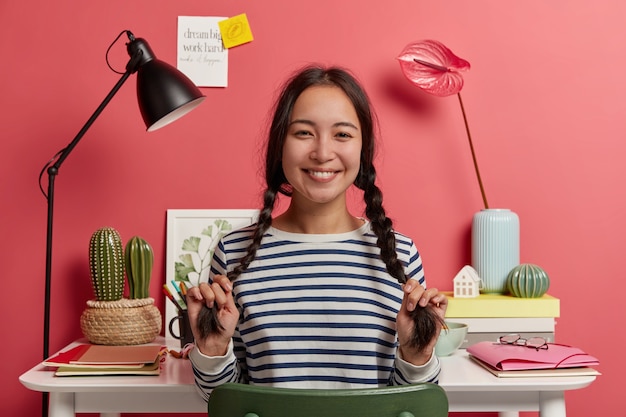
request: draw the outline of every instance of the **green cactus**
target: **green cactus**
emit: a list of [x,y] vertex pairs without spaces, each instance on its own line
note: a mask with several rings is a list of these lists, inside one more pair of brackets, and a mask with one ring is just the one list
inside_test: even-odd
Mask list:
[[116,301],[122,299],[124,287],[124,256],[121,238],[119,234],[115,229],[108,227],[104,227],[95,231],[91,237],[89,248],[89,255],[90,273],[96,299],[100,301]]
[[149,286],[154,258],[152,248],[148,242],[138,236],[134,236],[127,242],[125,250],[125,262],[129,285],[129,298],[134,299],[145,298],[149,297]]

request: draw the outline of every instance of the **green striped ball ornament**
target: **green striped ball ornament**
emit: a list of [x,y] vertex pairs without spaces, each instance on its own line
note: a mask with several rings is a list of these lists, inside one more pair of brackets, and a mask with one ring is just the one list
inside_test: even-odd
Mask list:
[[527,264],[521,264],[515,267],[508,273],[507,280],[507,288],[510,294],[516,297],[523,298],[538,298],[544,295],[549,290],[550,281],[546,272],[538,265],[525,263]]

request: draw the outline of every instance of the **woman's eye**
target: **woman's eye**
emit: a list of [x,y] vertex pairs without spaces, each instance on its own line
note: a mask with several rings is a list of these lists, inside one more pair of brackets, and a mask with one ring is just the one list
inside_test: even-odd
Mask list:
[[294,135],[298,137],[305,137],[310,136],[313,134],[309,131],[305,130],[298,130],[294,132]]
[[347,140],[353,137],[352,136],[352,135],[346,132],[338,132],[335,136],[340,140]]

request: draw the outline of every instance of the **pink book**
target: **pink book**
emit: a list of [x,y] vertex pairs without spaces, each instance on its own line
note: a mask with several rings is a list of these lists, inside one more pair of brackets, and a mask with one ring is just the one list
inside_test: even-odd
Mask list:
[[500,370],[552,369],[558,368],[586,367],[599,365],[598,359],[575,347],[558,344],[548,344],[548,349],[537,349],[524,346],[510,345],[484,341],[467,347],[467,352],[474,357]]

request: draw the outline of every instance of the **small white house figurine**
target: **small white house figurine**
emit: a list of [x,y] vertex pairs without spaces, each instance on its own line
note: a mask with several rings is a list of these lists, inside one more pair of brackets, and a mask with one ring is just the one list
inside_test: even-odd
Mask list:
[[453,280],[454,293],[454,297],[465,298],[471,298],[479,296],[481,284],[481,279],[475,269],[469,265],[466,265],[459,271]]

